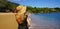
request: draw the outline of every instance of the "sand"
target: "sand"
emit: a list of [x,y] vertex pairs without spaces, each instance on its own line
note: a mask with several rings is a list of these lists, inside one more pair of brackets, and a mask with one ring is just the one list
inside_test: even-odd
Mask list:
[[13,13],[0,13],[0,29],[18,29],[18,25],[16,21],[15,17]]

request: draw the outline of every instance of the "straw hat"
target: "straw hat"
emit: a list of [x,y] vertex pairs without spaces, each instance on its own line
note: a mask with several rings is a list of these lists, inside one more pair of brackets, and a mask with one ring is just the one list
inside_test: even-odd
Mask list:
[[19,6],[21,5],[17,6],[16,10],[18,10],[18,13],[21,14],[25,13],[26,11],[26,6]]
[[16,10],[21,10],[22,9],[22,5],[21,7],[20,5],[16,7]]

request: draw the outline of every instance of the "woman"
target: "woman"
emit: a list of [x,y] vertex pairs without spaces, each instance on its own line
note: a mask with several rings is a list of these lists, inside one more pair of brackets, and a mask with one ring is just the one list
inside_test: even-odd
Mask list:
[[29,25],[27,24],[31,24],[27,22],[29,22],[27,19],[27,17],[29,16],[25,15],[26,9],[26,7],[22,6],[18,6],[14,12],[15,12],[16,22],[17,20],[18,25],[18,29],[28,29],[28,27]]

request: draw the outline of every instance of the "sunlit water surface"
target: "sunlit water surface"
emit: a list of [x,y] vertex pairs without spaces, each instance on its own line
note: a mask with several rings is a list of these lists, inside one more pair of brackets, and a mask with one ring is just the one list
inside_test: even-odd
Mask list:
[[31,16],[31,24],[30,29],[60,29],[60,13],[50,13],[48,14],[31,14],[30,18]]

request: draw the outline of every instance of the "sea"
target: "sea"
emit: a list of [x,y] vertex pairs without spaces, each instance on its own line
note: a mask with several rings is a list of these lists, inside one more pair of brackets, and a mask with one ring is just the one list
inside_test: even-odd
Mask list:
[[31,22],[29,29],[60,29],[60,12],[55,12],[57,13],[50,13],[44,14],[46,13],[40,14],[42,13],[36,14],[32,14],[29,16],[31,20],[30,22]]

